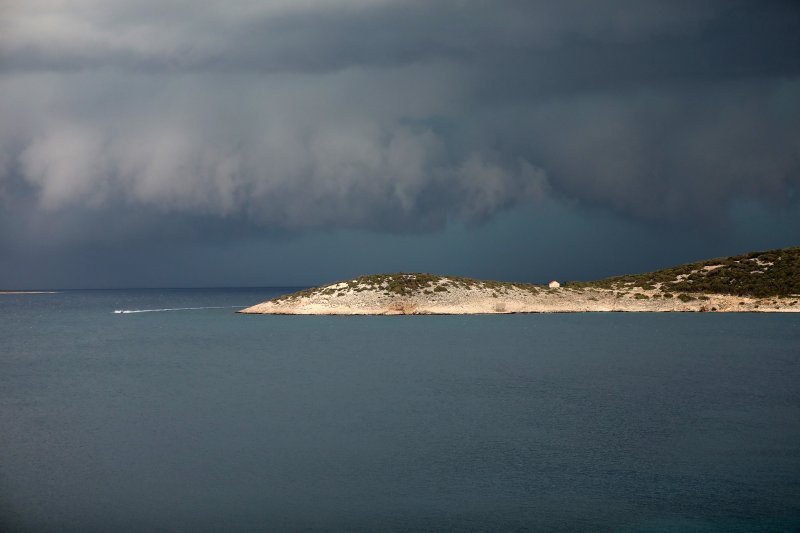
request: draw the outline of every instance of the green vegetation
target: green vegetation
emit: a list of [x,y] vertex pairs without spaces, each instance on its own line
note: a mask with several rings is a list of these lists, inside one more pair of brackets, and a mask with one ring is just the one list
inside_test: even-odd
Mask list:
[[737,256],[707,260],[678,266],[653,272],[631,275],[618,276],[591,282],[567,282],[565,286],[614,290],[638,288],[646,289],[659,288],[662,292],[693,293],[728,294],[742,296],[764,297],[800,294],[800,247],[754,252]]
[[536,294],[545,287],[526,283],[481,280],[456,276],[441,276],[423,273],[396,273],[392,274],[379,274],[363,276],[321,287],[307,289],[272,299],[273,302],[292,301],[315,294],[344,296],[347,290],[351,290],[355,292],[372,291],[380,293],[386,296],[407,296],[447,292],[451,289],[462,289],[466,290],[483,289],[490,289],[496,294],[508,294],[510,290],[521,290]]
[[[707,300],[703,294],[727,294],[760,298],[800,295],[800,247],[795,247],[702,261],[642,274],[618,276],[591,282],[567,282],[561,286],[572,292],[581,292],[585,289],[612,290],[617,299],[631,294],[634,299],[643,300],[650,296],[636,290],[658,291],[651,298],[677,298],[685,302],[696,299]],[[508,295],[510,291],[526,291],[534,295],[542,293],[560,293],[544,286],[525,283],[490,281],[454,276],[443,276],[421,273],[394,273],[370,275],[277,297],[271,301],[292,301],[312,295],[343,296],[350,292],[372,291],[387,296],[411,296],[448,292],[452,289],[473,290],[490,290],[493,297]]]

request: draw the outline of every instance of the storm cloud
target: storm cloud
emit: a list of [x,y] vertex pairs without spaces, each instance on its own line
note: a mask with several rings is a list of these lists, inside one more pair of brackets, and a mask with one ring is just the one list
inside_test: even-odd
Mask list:
[[[41,221],[82,220],[113,212],[130,221],[114,232],[156,231],[137,212],[159,217],[188,216],[269,231],[291,232],[327,228],[359,228],[397,233],[440,229],[451,221],[479,223],[502,211],[547,197],[607,209],[626,217],[668,224],[721,217],[731,203],[744,199],[780,207],[796,205],[800,173],[800,7],[795,2],[634,0],[494,1],[338,0],[195,2],[187,1],[13,0],[0,6],[0,197],[5,221],[17,218],[15,229],[0,232],[8,239],[38,232],[64,232],[71,224],[45,224]],[[83,238],[97,238],[98,231],[84,231]]]

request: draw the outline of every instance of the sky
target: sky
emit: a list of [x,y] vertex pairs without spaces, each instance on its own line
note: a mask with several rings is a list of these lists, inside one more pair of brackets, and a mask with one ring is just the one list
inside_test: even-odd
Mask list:
[[376,272],[420,271],[529,282],[598,278],[748,251],[800,245],[800,2],[761,0],[229,0],[223,3],[182,0],[0,0],[0,288],[75,288],[311,285]]

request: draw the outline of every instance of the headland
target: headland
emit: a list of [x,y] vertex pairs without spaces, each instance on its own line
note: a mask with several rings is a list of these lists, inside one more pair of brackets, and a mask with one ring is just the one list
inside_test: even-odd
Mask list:
[[281,296],[239,311],[244,314],[365,315],[484,314],[585,312],[800,312],[800,248],[788,248],[707,260],[642,274],[618,276],[590,282],[573,281],[542,284],[494,281],[419,273],[376,274],[316,287]]

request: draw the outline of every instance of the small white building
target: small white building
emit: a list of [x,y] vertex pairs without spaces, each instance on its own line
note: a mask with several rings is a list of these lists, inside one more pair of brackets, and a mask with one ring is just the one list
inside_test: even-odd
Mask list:
[[552,281],[550,281],[548,285],[550,289],[551,288],[558,288],[561,286],[559,282],[554,280]]

